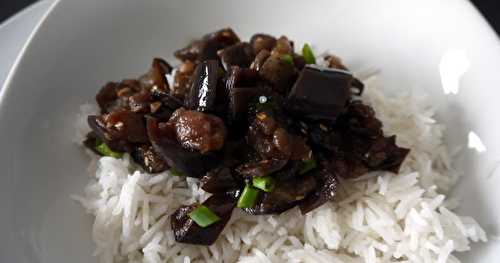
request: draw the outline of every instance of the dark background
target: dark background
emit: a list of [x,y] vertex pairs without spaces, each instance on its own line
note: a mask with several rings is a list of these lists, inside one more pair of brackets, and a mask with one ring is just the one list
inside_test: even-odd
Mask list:
[[[500,32],[500,0],[471,0],[483,14],[493,27],[496,30],[497,34]],[[0,0],[0,23],[23,8],[36,1],[34,0]]]

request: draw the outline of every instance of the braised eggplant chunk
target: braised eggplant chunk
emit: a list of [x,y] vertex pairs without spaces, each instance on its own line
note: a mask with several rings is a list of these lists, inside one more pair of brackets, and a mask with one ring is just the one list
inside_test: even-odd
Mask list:
[[351,83],[353,79],[351,75],[341,72],[315,68],[315,67],[306,66],[301,72],[297,80],[287,98],[286,107],[291,113],[308,118],[315,119],[327,119],[334,120],[345,108],[350,98],[350,93]]
[[178,242],[200,245],[213,245],[229,220],[235,207],[252,215],[279,214],[295,207],[305,214],[335,199],[341,178],[349,180],[372,171],[398,172],[410,150],[396,145],[396,136],[386,136],[373,108],[359,100],[365,85],[350,73],[340,58],[331,55],[319,64],[310,45],[304,44],[301,50],[295,50],[294,42],[284,36],[278,38],[262,33],[254,34],[248,42],[242,41],[229,27],[204,35],[173,54],[181,61],[175,68],[163,59],[155,58],[147,72],[138,78],[106,83],[98,92],[95,98],[101,114],[87,116],[91,130],[83,144],[97,155],[121,158],[126,154],[147,173],[159,173],[169,169],[172,176],[195,177],[200,188],[212,195],[204,202],[181,206],[170,216],[171,227]]
[[219,78],[219,68],[217,60],[209,60],[201,63],[196,67],[193,77],[191,82],[192,84],[185,103],[188,109],[194,110],[202,112],[213,112],[215,109],[215,102],[217,94],[217,86]]
[[168,166],[175,168],[180,173],[186,176],[200,178],[208,171],[216,167],[219,162],[218,158],[212,154],[202,154],[199,152],[183,148],[177,140],[175,125],[171,123],[159,123],[155,118],[148,118],[147,123],[147,129],[150,140],[155,149],[165,160]]
[[249,67],[253,60],[255,56],[254,51],[252,47],[249,43],[245,42],[242,42],[235,44],[225,48],[221,51],[219,55],[222,63],[226,69],[230,68],[232,66]]
[[335,175],[324,169],[316,174],[317,178],[319,187],[318,187],[304,199],[299,203],[299,207],[302,213],[305,214],[319,207],[329,201],[333,200],[338,186],[338,181]]
[[317,184],[316,180],[313,175],[309,174],[298,176],[284,180],[280,180],[275,183],[276,185],[272,191],[262,193],[259,199],[253,207],[244,209],[245,212],[255,215],[270,214],[278,214],[294,207],[295,206],[316,188]]
[[165,161],[154,149],[151,145],[140,145],[142,146],[137,146],[131,154],[134,161],[141,165],[143,169],[150,173],[159,173],[164,171],[168,169],[168,167]]
[[210,245],[214,243],[222,231],[229,220],[234,209],[239,191],[233,191],[231,192],[221,193],[215,194],[210,197],[201,205],[195,204],[188,206],[183,206],[176,210],[171,216],[171,227],[174,233],[175,240],[178,242],[199,245]]
[[240,40],[233,30],[229,28],[225,28],[206,35],[201,39],[194,41],[186,47],[175,52],[174,55],[182,61],[186,61],[186,60],[198,62],[205,61],[203,60],[217,59],[218,55],[217,54],[218,51],[223,49],[228,46],[238,43]]
[[251,45],[255,53],[256,54],[257,54],[263,50],[271,51],[276,45],[277,40],[276,39],[276,38],[272,36],[267,34],[263,34],[259,33],[260,34],[255,34],[251,37],[250,42]]
[[198,151],[203,154],[212,151],[220,150],[223,147],[226,135],[226,129],[223,121],[219,117],[209,114],[191,110],[185,110],[183,107],[175,111],[169,121],[169,123],[174,124],[176,135],[178,141],[184,148]]
[[213,169],[206,173],[206,175],[201,178],[200,183],[201,188],[207,192],[212,193],[218,193],[238,189],[240,188],[240,182],[238,182],[242,180],[237,180],[232,173],[231,169],[224,166],[220,166]]

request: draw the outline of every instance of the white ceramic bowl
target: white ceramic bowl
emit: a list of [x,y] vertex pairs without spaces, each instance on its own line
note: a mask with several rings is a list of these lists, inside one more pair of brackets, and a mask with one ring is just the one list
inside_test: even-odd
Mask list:
[[[456,167],[465,174],[454,195],[462,200],[461,214],[475,216],[490,235],[490,243],[474,245],[472,252],[459,255],[464,262],[500,262],[500,245],[493,237],[500,227],[500,174],[495,170],[500,157],[500,110],[498,85],[500,81],[500,44],[495,34],[469,2],[458,0],[383,1],[359,0],[333,1],[266,1],[262,0],[244,1],[137,1],[67,0],[56,4],[28,43],[1,92],[0,115],[0,166],[2,170],[0,180],[0,262],[32,263],[93,262],[90,230],[92,221],[79,206],[69,199],[70,194],[80,192],[87,179],[85,170],[88,160],[74,142],[73,122],[80,104],[91,101],[99,87],[107,81],[136,76],[146,70],[153,56],[172,57],[172,52],[194,37],[224,26],[231,26],[244,38],[257,31],[287,35],[298,42],[307,41],[320,50],[328,49],[343,57],[352,68],[375,66],[381,70],[381,76],[389,90],[422,90],[429,93],[439,111],[439,119],[448,126],[446,137],[450,145],[467,145],[469,132],[473,131],[480,137],[487,150],[482,152],[466,148]],[[463,66],[470,65],[461,80],[459,94],[444,94],[441,81],[440,64],[445,67],[442,72],[447,79]]]

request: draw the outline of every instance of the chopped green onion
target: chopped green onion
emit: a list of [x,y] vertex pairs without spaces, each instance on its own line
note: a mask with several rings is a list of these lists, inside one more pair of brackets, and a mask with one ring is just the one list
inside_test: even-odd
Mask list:
[[293,58],[291,55],[287,54],[286,54],[282,56],[281,59],[286,62],[292,65],[294,65]]
[[219,221],[220,221],[220,217],[207,207],[203,205],[201,205],[187,215],[202,228],[206,227],[211,225]]
[[307,64],[315,64],[316,62],[316,60],[312,50],[310,46],[306,43],[305,43],[302,49],[302,56],[303,56],[306,63]]
[[249,184],[247,184],[238,200],[237,205],[238,208],[250,208],[254,206],[257,200],[259,194],[259,190],[253,187]]
[[314,159],[310,159],[310,160],[303,161],[302,166],[299,172],[300,175],[304,174],[312,170],[317,167],[317,164],[315,160]]
[[95,146],[96,151],[97,151],[104,156],[108,156],[113,157],[118,159],[122,157],[123,155],[123,153],[114,151],[109,148],[105,143],[100,140],[97,139],[96,142],[96,148]]
[[171,174],[171,175],[176,176],[184,176],[184,174],[180,171],[173,167],[170,167],[170,170],[169,170]]
[[264,176],[260,177],[253,177],[252,182],[252,183],[254,187],[266,192],[271,192],[274,188],[275,184],[275,180],[273,177],[269,176]]

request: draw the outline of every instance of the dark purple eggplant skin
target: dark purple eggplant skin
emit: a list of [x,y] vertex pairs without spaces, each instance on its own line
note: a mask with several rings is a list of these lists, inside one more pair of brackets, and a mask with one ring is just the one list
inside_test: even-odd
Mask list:
[[250,42],[251,45],[254,50],[255,54],[259,53],[260,51],[265,50],[270,51],[276,46],[277,40],[276,38],[272,36],[267,34],[266,34],[259,33],[255,34],[251,37]]
[[230,169],[224,166],[220,166],[211,170],[205,175],[201,178],[200,183],[200,187],[205,191],[211,193],[219,193],[237,189],[241,188],[241,184],[235,179]]
[[305,66],[302,70],[298,78],[290,92],[285,103],[286,110],[296,116],[313,119],[320,119],[335,120],[340,113],[342,113],[351,96],[351,84],[353,79],[352,75],[341,71],[337,71],[326,69],[319,69],[315,67]]
[[217,94],[217,85],[219,77],[219,66],[218,61],[214,60],[208,60],[198,64],[192,77],[192,84],[189,92],[186,98],[185,104],[188,109],[203,112],[209,112],[215,110],[215,102]]
[[205,60],[212,59],[218,59],[217,52],[222,49],[226,47],[240,42],[239,38],[231,28],[225,28],[220,30],[207,34],[201,39],[193,41],[193,42],[184,48],[181,49],[174,52],[175,56],[182,61],[186,61],[187,60],[197,62],[201,62]]
[[299,175],[283,180],[278,180],[274,189],[268,193],[261,193],[259,199],[253,208],[248,208],[242,209],[246,212],[253,215],[274,214],[280,214],[294,207],[317,187],[317,183],[315,177],[316,176],[311,173],[303,175]]
[[259,71],[260,76],[267,81],[272,84],[273,90],[281,94],[286,93],[295,80],[296,76],[296,70],[294,66],[280,57],[271,56],[265,61]]
[[332,200],[335,196],[337,190],[338,184],[338,180],[336,176],[332,173],[325,169],[321,169],[319,172],[315,172],[315,175],[318,180],[318,187],[304,199],[298,204],[302,214],[305,214],[319,207],[327,202]]
[[215,242],[229,220],[233,210],[236,205],[237,199],[239,195],[239,190],[225,193],[217,193],[208,198],[203,204],[215,213],[221,220],[207,227],[203,228],[198,225],[187,215],[197,207],[196,204],[188,206],[182,206],[171,215],[171,227],[174,233],[175,240],[178,242],[199,245],[203,245],[207,246],[211,245]]
[[150,173],[159,173],[164,171],[168,169],[168,166],[163,158],[155,151],[151,145],[142,145],[137,147],[130,153],[135,162],[141,165],[144,170]]
[[268,175],[278,171],[286,165],[288,160],[272,159],[264,160],[247,163],[240,166],[235,169],[241,176],[249,178],[254,177],[259,177]]
[[256,55],[254,60],[250,66],[250,68],[256,70],[258,73],[262,68],[262,67],[265,62],[271,55],[270,51],[263,49],[265,50],[262,50]]
[[249,67],[255,57],[255,55],[251,45],[246,42],[241,42],[227,47],[222,50],[219,55],[222,63],[225,68],[228,69],[232,66]]
[[157,120],[151,117],[147,117],[147,130],[149,138],[153,146],[158,153],[163,156],[169,167],[173,167],[184,175],[190,177],[200,178],[208,171],[218,166],[220,161],[213,153],[203,154],[185,149],[180,145],[176,138],[174,127],[168,127],[168,123],[165,127],[160,128]]
[[385,137],[381,136],[373,142],[368,152],[364,155],[367,166],[374,170],[382,170],[389,171],[394,173],[398,172],[403,161],[404,161],[410,150],[405,148],[400,147],[396,145],[396,136]]

